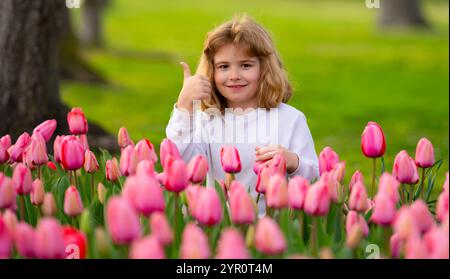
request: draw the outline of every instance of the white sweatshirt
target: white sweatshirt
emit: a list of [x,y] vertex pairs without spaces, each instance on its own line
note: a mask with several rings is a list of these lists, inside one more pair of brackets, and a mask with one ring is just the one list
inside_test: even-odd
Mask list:
[[[217,113],[213,115],[197,110],[191,115],[186,111],[182,111],[175,106],[166,130],[167,137],[175,143],[186,164],[196,155],[201,154],[207,158],[209,169],[207,180],[207,186],[214,186],[214,181],[225,180],[225,173],[222,168],[220,160],[220,150],[223,145],[228,144],[235,146],[238,150],[240,156],[242,168],[241,172],[236,174],[235,178],[245,186],[250,188],[250,194],[255,198],[257,194],[256,189],[257,176],[253,170],[255,159],[255,147],[273,144],[278,144],[297,154],[300,163],[293,173],[288,173],[288,177],[299,175],[311,181],[319,176],[317,157],[312,136],[303,113],[289,105],[281,103],[279,107],[268,110],[260,109],[245,111],[238,114],[227,109],[224,115]],[[261,195],[259,205],[259,215],[264,214],[265,210],[264,200]]]

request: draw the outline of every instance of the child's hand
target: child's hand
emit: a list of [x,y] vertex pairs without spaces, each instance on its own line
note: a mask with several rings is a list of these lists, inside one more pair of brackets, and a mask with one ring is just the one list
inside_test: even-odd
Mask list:
[[181,108],[186,110],[191,114],[193,110],[193,100],[201,100],[210,98],[212,90],[210,80],[204,75],[196,75],[192,76],[189,67],[185,62],[179,63],[183,66],[184,78],[183,86],[179,95],[177,103],[177,108]]
[[298,166],[299,162],[298,155],[294,153],[283,147],[279,145],[270,145],[265,147],[255,147],[256,161],[261,161],[265,164],[270,164],[273,157],[278,154],[282,155],[286,161],[286,167],[288,174],[296,170]]

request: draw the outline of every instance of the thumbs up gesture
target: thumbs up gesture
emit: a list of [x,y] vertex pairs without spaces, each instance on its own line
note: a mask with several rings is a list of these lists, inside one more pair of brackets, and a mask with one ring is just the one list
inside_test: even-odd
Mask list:
[[179,63],[182,65],[184,76],[183,86],[179,95],[177,103],[177,108],[186,110],[192,113],[193,109],[193,100],[202,100],[210,98],[212,90],[211,84],[208,78],[204,75],[192,75],[189,66],[184,62]]

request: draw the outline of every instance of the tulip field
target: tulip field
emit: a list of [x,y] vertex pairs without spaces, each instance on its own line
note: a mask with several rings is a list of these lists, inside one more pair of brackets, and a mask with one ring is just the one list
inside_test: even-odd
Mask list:
[[[285,159],[279,155],[267,165],[254,164],[254,173],[257,178],[257,185],[244,185],[235,179],[234,175],[242,170],[238,151],[232,145],[223,145],[221,155],[221,163],[227,179],[216,182],[215,187],[205,187],[205,178],[209,168],[206,159],[200,154],[187,163],[181,157],[175,144],[169,139],[164,139],[160,144],[158,157],[153,143],[144,138],[134,144],[124,126],[118,131],[117,142],[121,149],[121,156],[113,156],[105,150],[90,150],[86,135],[89,131],[87,120],[81,108],[73,108],[67,115],[70,135],[53,135],[58,123],[54,120],[47,120],[35,128],[31,135],[25,131],[14,143],[9,135],[1,135],[0,141],[0,258],[78,259],[93,258],[109,258],[158,259],[171,258],[192,259],[341,258],[426,258],[449,258],[449,206],[448,171],[441,168],[441,158],[435,158],[433,145],[425,136],[418,142],[415,155],[399,149],[391,169],[386,169],[384,159],[386,141],[382,127],[373,121],[361,128],[361,156],[372,162],[372,169],[346,173],[346,162],[330,147],[325,147],[319,154],[319,178],[313,181],[297,176],[287,179]],[[257,214],[257,202],[264,199],[267,209],[264,215]],[[258,193],[257,197],[250,196],[249,191],[253,186]],[[445,178],[444,185],[435,183],[437,177]],[[158,173],[155,167],[159,163],[163,170]],[[53,150],[47,150],[47,146],[53,146]]]

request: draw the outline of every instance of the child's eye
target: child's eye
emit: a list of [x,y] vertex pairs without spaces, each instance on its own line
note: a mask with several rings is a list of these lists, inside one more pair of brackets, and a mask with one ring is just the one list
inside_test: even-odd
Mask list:
[[242,64],[242,68],[249,68],[253,65],[250,64]]
[[220,65],[219,64],[218,69],[224,69],[228,68],[228,65],[222,64],[224,65]]

